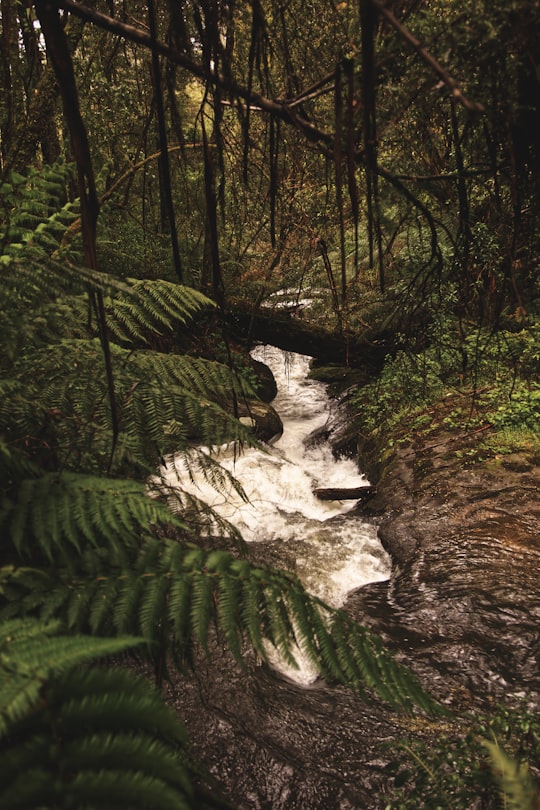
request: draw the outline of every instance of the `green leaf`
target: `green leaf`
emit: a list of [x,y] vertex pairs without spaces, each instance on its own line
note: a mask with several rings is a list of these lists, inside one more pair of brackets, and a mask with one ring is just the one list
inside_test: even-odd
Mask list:
[[492,771],[500,786],[504,801],[504,806],[511,810],[534,810],[537,806],[537,800],[540,795],[540,789],[532,777],[527,763],[519,761],[511,757],[500,747],[498,743],[484,739],[480,741],[488,752]]

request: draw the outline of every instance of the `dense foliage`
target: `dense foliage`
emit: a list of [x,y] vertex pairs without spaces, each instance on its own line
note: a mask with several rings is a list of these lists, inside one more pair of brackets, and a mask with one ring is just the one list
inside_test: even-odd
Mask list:
[[[2,359],[2,433],[0,437],[0,524],[4,551],[0,578],[5,652],[0,659],[2,757],[13,777],[0,798],[6,808],[34,806],[63,807],[93,806],[196,807],[206,806],[191,782],[209,781],[192,763],[183,732],[149,688],[114,669],[79,670],[77,664],[133,647],[152,662],[159,683],[170,665],[185,666],[216,630],[240,662],[247,644],[265,661],[274,647],[292,667],[297,644],[327,678],[379,695],[400,708],[440,711],[405,669],[395,664],[377,639],[342,613],[309,596],[290,574],[252,565],[227,551],[205,547],[209,534],[240,541],[235,530],[203,503],[177,488],[167,487],[158,472],[173,451],[183,454],[189,469],[205,475],[218,487],[239,486],[212,455],[199,450],[193,444],[254,443],[254,437],[234,415],[234,402],[255,396],[236,368],[177,351],[166,353],[150,347],[167,335],[180,345],[182,331],[213,304],[193,289],[158,279],[142,282],[84,268],[73,243],[66,254],[61,244],[74,214],[55,206],[55,196],[70,176],[70,167],[55,167],[23,178],[11,174],[12,206],[4,235],[2,305],[6,315],[2,325],[9,349]],[[108,341],[100,339],[100,311],[94,298],[101,294]],[[28,773],[28,760],[39,756],[40,767]],[[113,376],[113,387],[108,387],[107,360]]]
[[[538,319],[540,59],[540,4],[526,0],[483,2],[408,0],[399,3],[254,0],[248,3],[195,0],[181,4],[130,1],[124,4],[1,0],[0,203],[2,346],[0,390],[0,527],[5,542],[1,583],[3,613],[1,747],[11,772],[26,772],[28,750],[41,751],[51,736],[66,743],[66,758],[51,749],[26,786],[15,779],[0,800],[1,807],[32,806],[41,785],[51,784],[46,806],[76,807],[93,780],[97,807],[114,783],[126,786],[125,806],[205,806],[191,784],[206,779],[191,762],[183,734],[162,707],[155,709],[160,722],[148,730],[139,716],[151,710],[134,684],[132,707],[119,698],[129,676],[106,668],[76,669],[76,664],[142,643],[160,680],[169,661],[188,661],[193,644],[205,644],[214,623],[239,659],[247,642],[264,658],[269,641],[289,658],[297,640],[328,678],[376,692],[399,707],[437,707],[366,631],[307,595],[289,574],[252,566],[229,551],[204,548],[209,533],[240,543],[235,531],[205,505],[157,481],[150,493],[146,482],[173,451],[219,485],[228,478],[211,455],[194,450],[194,444],[253,443],[253,435],[235,416],[238,402],[255,397],[252,378],[237,365],[220,317],[236,302],[271,303],[276,292],[313,301],[306,316],[338,333],[388,345],[389,356],[380,376],[349,394],[360,415],[356,429],[366,435],[391,434],[406,416],[412,429],[430,427],[436,401],[454,394],[458,404],[439,413],[449,428],[498,428],[497,451],[532,439],[540,414]],[[508,801],[532,802],[530,784],[490,748],[495,767],[507,775]],[[100,693],[121,718],[95,727],[87,709]],[[80,697],[87,739],[73,737],[72,714]],[[95,759],[102,747],[118,760],[118,772],[103,771]],[[43,660],[55,648],[58,667]]]

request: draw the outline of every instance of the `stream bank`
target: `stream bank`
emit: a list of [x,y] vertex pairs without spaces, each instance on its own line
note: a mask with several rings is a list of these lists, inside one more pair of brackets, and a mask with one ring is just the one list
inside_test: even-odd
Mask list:
[[378,521],[379,537],[393,560],[391,580],[383,585],[369,585],[349,598],[349,609],[359,620],[375,629],[438,698],[454,708],[486,709],[494,700],[513,704],[526,697],[536,709],[540,692],[540,582],[537,574],[540,567],[540,470],[538,457],[522,452],[463,463],[476,439],[472,434],[451,435],[440,432],[398,449],[378,481],[377,494],[365,508]]
[[[359,444],[363,467],[377,486],[377,494],[359,508],[363,516],[377,526],[382,543],[393,559],[390,580],[369,584],[350,594],[344,609],[379,633],[399,660],[415,672],[424,686],[457,714],[487,710],[500,701],[513,705],[525,699],[535,710],[540,703],[539,650],[540,588],[537,575],[540,553],[538,492],[540,483],[539,458],[525,452],[478,459],[474,453],[476,435],[439,432],[413,437],[371,470],[367,466],[374,455]],[[374,698],[366,704],[348,689],[317,681],[308,688],[293,684],[260,662],[246,649],[245,668],[241,670],[218,639],[213,639],[210,656],[198,655],[194,675],[174,680],[168,687],[168,697],[186,724],[196,753],[224,786],[231,803],[238,810],[377,810],[384,807],[395,777],[396,739],[438,736],[441,727],[426,720],[398,715]],[[255,562],[276,563],[263,542],[251,552]],[[343,437],[333,436],[339,446]]]

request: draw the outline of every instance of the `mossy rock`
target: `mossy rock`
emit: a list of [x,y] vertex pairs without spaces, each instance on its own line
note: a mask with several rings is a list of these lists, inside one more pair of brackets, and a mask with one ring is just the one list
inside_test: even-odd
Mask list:
[[351,387],[362,387],[371,381],[372,377],[367,370],[359,368],[351,368],[337,364],[319,364],[313,360],[308,377],[314,379],[329,385],[329,395],[336,398]]

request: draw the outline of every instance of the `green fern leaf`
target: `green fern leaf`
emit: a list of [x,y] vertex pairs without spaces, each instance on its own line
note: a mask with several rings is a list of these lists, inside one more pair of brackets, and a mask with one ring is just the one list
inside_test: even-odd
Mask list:
[[187,751],[187,738],[176,717],[147,682],[119,669],[81,668],[80,664],[105,655],[115,654],[143,641],[139,639],[106,639],[60,636],[58,623],[46,624],[33,620],[2,623],[0,635],[0,757],[3,767],[3,777],[0,786],[0,807],[11,808],[49,807],[126,808],[194,808],[200,806],[192,788],[193,776],[197,772]]
[[521,762],[511,757],[495,742],[485,739],[480,741],[488,752],[492,770],[500,786],[503,798],[504,807],[510,810],[533,810],[538,806],[537,801],[540,795],[540,788],[535,782],[531,775],[527,763]]
[[294,617],[294,630],[297,643],[300,649],[325,677],[343,679],[343,671],[340,666],[330,634],[325,622],[323,610],[301,590],[295,588],[290,590],[289,600],[291,612]]
[[124,633],[130,627],[136,626],[138,620],[137,617],[142,600],[145,586],[143,578],[136,573],[130,573],[125,576],[122,589],[120,589],[114,612],[114,624],[115,628],[118,633]]
[[139,620],[142,633],[149,643],[156,639],[168,636],[167,619],[167,603],[169,587],[169,582],[167,578],[162,576],[157,575],[152,577],[147,577],[144,590],[144,599],[141,604]]
[[242,637],[240,632],[241,624],[241,619],[240,612],[242,600],[242,583],[239,578],[232,576],[220,576],[218,580],[218,592],[216,596],[218,608],[219,625],[224,634],[228,646],[237,660],[241,660],[242,656],[241,639]]
[[33,557],[38,549],[51,561],[58,555],[65,555],[65,550],[71,546],[80,554],[83,543],[98,548],[104,545],[120,549],[130,542],[138,545],[141,532],[149,525],[173,525],[179,530],[185,528],[184,524],[170,513],[163,504],[147,496],[144,485],[122,480],[112,480],[70,473],[58,474],[44,474],[40,478],[23,480],[18,492],[18,496],[5,517],[6,531],[19,555]]
[[[120,433],[113,461],[117,469],[128,456],[135,458],[140,468],[155,469],[160,457],[187,446],[188,440],[196,439],[205,444],[221,444],[232,441],[254,444],[253,433],[231,414],[232,403],[243,391],[236,376],[226,366],[184,357],[160,355],[156,352],[130,351],[117,346],[110,346],[115,379],[117,415],[120,423]],[[29,436],[36,433],[36,402],[40,403],[47,448],[51,454],[76,460],[82,458],[96,470],[110,468],[112,448],[111,417],[104,374],[96,374],[96,368],[103,369],[102,349],[98,340],[65,339],[36,350],[28,350],[20,356],[13,371],[27,397],[19,400],[19,410],[0,406],[0,416],[10,431],[25,445]]]
[[74,666],[100,657],[114,654],[140,643],[140,639],[128,637],[121,639],[89,639],[85,637],[65,637],[57,635],[60,628],[59,622],[40,622],[30,619],[14,619],[0,624],[0,738],[12,723],[22,717],[38,699],[45,679],[68,670]]
[[88,605],[88,623],[93,632],[118,630],[145,637],[154,655],[162,655],[173,646],[173,654],[185,655],[195,639],[206,647],[211,623],[216,622],[235,655],[241,660],[241,639],[246,638],[261,657],[268,658],[266,644],[272,644],[287,663],[294,668],[296,643],[317,666],[321,674],[352,686],[364,695],[374,692],[396,707],[411,710],[415,705],[433,713],[445,711],[424,692],[412,675],[385,652],[379,639],[349,618],[343,611],[335,610],[306,594],[295,577],[269,569],[254,567],[221,551],[207,551],[163,539],[158,540],[147,537],[139,549],[134,547],[117,566],[115,551],[84,555],[79,561],[79,573],[74,577],[73,560],[69,571],[50,567],[48,586],[37,591],[28,574],[11,568],[8,576],[21,611],[26,605],[25,588],[31,588],[31,606],[46,615],[55,615],[59,603],[67,605],[78,615],[73,606],[74,596],[66,597],[67,592],[80,594],[77,604]]
[[238,578],[242,586],[242,596],[241,619],[242,625],[246,632],[249,640],[254,649],[263,660],[267,660],[267,653],[264,643],[264,638],[268,636],[269,631],[268,624],[268,619],[265,613],[265,604],[264,593],[260,590],[258,582],[251,577],[251,569],[247,561],[234,561],[231,566],[232,571]]
[[145,342],[148,334],[160,334],[166,331],[171,331],[176,323],[185,324],[191,321],[202,311],[215,307],[214,302],[196,290],[161,280],[135,280],[131,279],[129,288],[114,297],[110,297],[107,302],[107,324],[113,335],[121,341]]
[[298,668],[298,664],[293,654],[291,642],[294,637],[294,627],[288,607],[283,589],[278,587],[267,587],[266,582],[263,591],[266,603],[265,610],[268,620],[269,640],[287,664],[294,668]]
[[214,613],[214,602],[215,596],[214,589],[215,583],[213,577],[208,571],[202,570],[203,571],[194,570],[191,574],[192,581],[191,592],[191,603],[190,607],[192,632],[195,638],[206,648],[210,621]]

